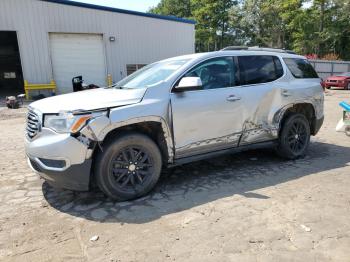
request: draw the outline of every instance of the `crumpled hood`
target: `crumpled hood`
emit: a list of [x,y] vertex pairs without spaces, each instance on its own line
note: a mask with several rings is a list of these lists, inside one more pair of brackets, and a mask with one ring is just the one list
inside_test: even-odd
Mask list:
[[91,110],[103,108],[114,107],[133,104],[141,101],[145,93],[146,88],[140,89],[129,89],[101,88],[96,89],[88,90],[55,96],[47,98],[31,103],[30,107],[37,109],[43,113],[57,113],[61,111],[88,110]]

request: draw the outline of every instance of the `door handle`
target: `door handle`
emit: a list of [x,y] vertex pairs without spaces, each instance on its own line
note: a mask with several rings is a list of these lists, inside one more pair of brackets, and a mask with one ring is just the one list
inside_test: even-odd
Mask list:
[[238,97],[234,95],[230,95],[225,99],[228,101],[232,102],[236,101],[241,100],[241,97]]
[[291,93],[287,90],[282,90],[282,95],[286,97],[291,96]]

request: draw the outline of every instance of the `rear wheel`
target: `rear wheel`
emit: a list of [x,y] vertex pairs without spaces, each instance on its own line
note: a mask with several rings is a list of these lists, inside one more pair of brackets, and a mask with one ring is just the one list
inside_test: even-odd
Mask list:
[[350,90],[350,81],[347,85],[346,89],[349,90]]
[[123,135],[112,141],[105,146],[102,152],[98,155],[95,167],[96,180],[99,187],[106,195],[115,200],[128,200],[140,197],[148,193],[154,187],[158,180],[161,172],[162,162],[160,150],[153,140],[142,134],[133,133],[131,134]]
[[346,126],[345,129],[345,134],[348,136],[350,136],[350,126]]
[[289,116],[285,121],[280,134],[279,140],[279,144],[276,151],[281,156],[288,159],[295,159],[299,157],[304,156],[307,149],[309,145],[310,139],[310,125],[308,121],[304,115],[296,113]]

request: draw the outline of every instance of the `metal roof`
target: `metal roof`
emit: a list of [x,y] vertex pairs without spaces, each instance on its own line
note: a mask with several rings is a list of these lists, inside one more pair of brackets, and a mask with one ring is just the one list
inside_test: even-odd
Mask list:
[[65,0],[39,0],[41,1],[53,3],[66,5],[84,8],[93,9],[102,11],[106,11],[125,14],[133,15],[151,18],[166,20],[184,23],[192,24],[196,24],[197,23],[193,20],[188,19],[180,18],[173,16],[168,16],[160,15],[149,13],[145,13],[136,11],[126,10],[122,9],[96,5],[84,3]]

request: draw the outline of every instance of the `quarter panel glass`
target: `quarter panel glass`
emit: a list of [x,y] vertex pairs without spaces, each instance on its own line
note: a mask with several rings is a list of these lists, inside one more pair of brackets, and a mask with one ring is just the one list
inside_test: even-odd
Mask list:
[[295,78],[319,78],[319,77],[316,72],[312,66],[306,59],[296,58],[284,58],[284,60],[287,66]]

